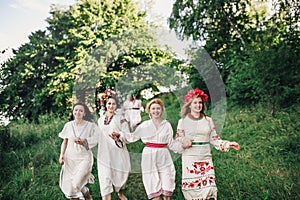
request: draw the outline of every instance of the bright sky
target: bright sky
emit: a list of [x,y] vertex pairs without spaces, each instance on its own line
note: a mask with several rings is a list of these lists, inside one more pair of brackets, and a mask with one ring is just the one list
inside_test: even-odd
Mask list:
[[[21,45],[29,41],[28,36],[33,32],[39,30],[44,30],[47,25],[45,19],[49,17],[50,5],[53,4],[57,4],[63,6],[68,6],[74,4],[77,0],[0,0],[0,28],[0,51],[6,49],[17,48]],[[152,9],[150,17],[161,15],[162,19],[162,24],[167,24],[167,18],[170,14],[172,9],[172,3],[176,0],[137,0],[140,2],[153,2],[153,8],[145,8],[148,9]],[[168,28],[163,28],[164,34],[161,36],[160,40],[175,48],[184,46],[181,41],[178,41],[173,33],[171,38],[169,35]],[[11,54],[9,50],[4,56],[0,54],[0,63],[4,60]],[[179,54],[182,54],[183,51],[179,49]]]

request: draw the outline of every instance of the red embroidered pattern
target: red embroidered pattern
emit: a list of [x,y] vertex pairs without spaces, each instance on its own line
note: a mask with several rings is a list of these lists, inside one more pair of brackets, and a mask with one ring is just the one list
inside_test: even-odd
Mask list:
[[227,152],[229,150],[225,148],[224,145],[225,142],[223,140],[220,144],[220,150],[223,152]]
[[159,191],[152,193],[148,195],[147,195],[149,199],[152,199],[153,198],[161,195],[163,191],[161,188]]
[[192,200],[206,200],[211,198],[216,199],[217,199],[217,196],[215,195],[210,195],[205,198],[192,198]]
[[215,185],[215,176],[213,175],[209,175],[205,176],[210,170],[214,170],[214,167],[207,162],[195,162],[192,164],[193,168],[194,169],[189,169],[187,166],[187,169],[190,174],[201,175],[203,176],[197,179],[190,182],[183,181],[182,184],[182,188],[185,189],[196,188],[200,188],[211,185]]
[[177,129],[175,138],[181,137],[179,136],[183,134],[184,134],[185,131],[182,129]]
[[221,139],[221,137],[217,134],[213,136],[212,135],[212,139]]

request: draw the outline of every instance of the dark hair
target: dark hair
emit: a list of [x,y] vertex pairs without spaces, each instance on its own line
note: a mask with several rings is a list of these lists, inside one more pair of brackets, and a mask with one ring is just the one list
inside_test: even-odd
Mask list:
[[72,108],[71,117],[70,115],[70,120],[74,120],[73,111],[75,107],[75,106],[80,105],[84,107],[85,116],[83,118],[84,120],[92,122],[94,117],[93,115],[85,103],[79,102],[77,103],[75,103]]
[[114,99],[116,103],[117,107],[116,108],[117,110],[120,106],[119,103],[116,97],[113,96],[109,97],[103,101],[105,101],[105,107],[104,105],[105,112],[107,110],[106,105],[109,99]]

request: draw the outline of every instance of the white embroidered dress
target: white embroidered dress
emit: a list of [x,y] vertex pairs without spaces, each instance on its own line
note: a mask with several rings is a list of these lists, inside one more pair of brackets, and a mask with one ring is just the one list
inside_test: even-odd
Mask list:
[[124,188],[129,175],[130,169],[131,171],[130,159],[126,144],[123,144],[123,146],[118,147],[113,139],[108,136],[113,132],[118,132],[122,130],[129,131],[128,124],[124,121],[122,119],[121,115],[114,115],[112,119],[109,124],[104,124],[105,118],[105,114],[98,119],[98,125],[100,129],[100,134],[95,138],[88,138],[87,141],[90,148],[95,147],[98,143],[97,163],[101,197],[111,193],[115,190],[117,192]]
[[[171,155],[168,148],[177,153],[183,152],[182,143],[173,139],[173,130],[170,123],[166,120],[163,120],[157,129],[152,120],[148,120],[140,124],[133,133],[129,133],[121,132],[121,139],[125,142],[133,142],[140,139],[147,145],[143,148],[141,165],[142,171],[142,177],[144,185],[149,200],[162,194],[169,196],[171,196],[175,188],[175,169]],[[165,147],[158,147],[163,146]]]
[[186,200],[204,200],[212,198],[217,200],[217,191],[214,167],[212,160],[211,149],[211,145],[217,149],[223,151],[229,151],[229,141],[221,140],[219,135],[216,133],[215,126],[212,119],[208,116],[196,119],[189,115],[184,118],[179,120],[177,129],[177,133],[176,138],[181,141],[187,138],[193,140],[193,147],[186,149],[182,155],[182,191]]
[[93,154],[90,149],[89,151],[83,146],[74,142],[75,138],[79,138],[83,139],[94,136],[98,130],[96,124],[87,121],[84,125],[79,126],[75,126],[74,121],[71,121],[66,123],[63,129],[59,134],[59,137],[63,139],[67,138],[68,140],[67,148],[66,148],[64,156],[64,163],[60,175],[60,188],[67,198],[84,198],[80,190],[88,183],[94,183],[94,177],[91,172],[92,172],[93,160]]

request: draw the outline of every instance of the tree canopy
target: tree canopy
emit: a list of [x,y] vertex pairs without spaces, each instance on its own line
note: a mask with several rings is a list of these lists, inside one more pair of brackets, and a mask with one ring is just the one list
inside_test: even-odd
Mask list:
[[52,112],[63,115],[69,110],[75,101],[83,101],[90,104],[93,109],[97,109],[98,104],[97,95],[110,87],[123,93],[138,92],[146,88],[156,89],[161,85],[172,87],[180,83],[180,76],[174,75],[179,68],[183,66],[183,62],[175,58],[174,53],[168,49],[162,49],[154,36],[155,28],[145,20],[145,13],[138,10],[131,0],[102,1],[90,0],[80,0],[74,5],[63,9],[53,5],[48,20],[48,25],[45,31],[38,30],[29,36],[29,42],[14,50],[15,56],[1,65],[1,109],[0,113],[12,119],[24,117],[30,120],[36,120],[39,115]]
[[251,1],[220,0],[212,1],[176,0],[173,7],[173,11],[169,19],[171,29],[174,29],[181,38],[187,37],[191,37],[196,41],[200,41],[211,56],[216,62],[226,84],[227,93],[233,100],[242,105],[246,103],[268,102],[272,111],[274,107],[284,104],[286,107],[300,100],[294,96],[299,96],[299,61],[299,45],[300,41],[299,28],[300,19],[299,21],[300,3],[297,1],[289,0],[279,1],[275,0],[271,2],[263,1]]

